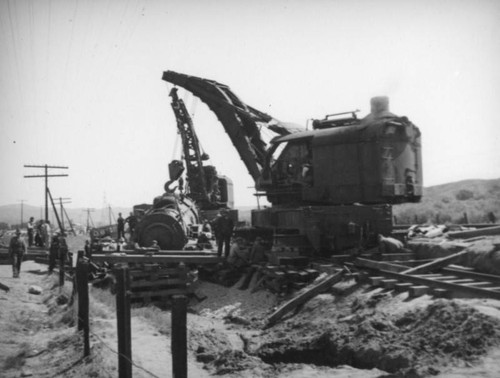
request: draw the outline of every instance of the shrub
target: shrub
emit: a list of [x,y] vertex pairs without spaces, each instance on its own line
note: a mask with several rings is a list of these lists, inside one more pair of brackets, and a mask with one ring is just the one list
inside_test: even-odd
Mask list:
[[455,196],[457,200],[459,200],[461,201],[470,199],[474,197],[474,192],[471,191],[466,189],[461,189],[463,190],[458,191]]

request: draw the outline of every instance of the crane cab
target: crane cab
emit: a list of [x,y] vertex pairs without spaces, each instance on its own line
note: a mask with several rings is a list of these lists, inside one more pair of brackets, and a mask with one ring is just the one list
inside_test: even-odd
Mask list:
[[338,126],[330,120],[316,121],[316,129],[287,135],[273,140],[259,184],[259,190],[265,192],[269,201],[275,205],[290,203],[306,205],[321,204],[334,205],[360,203],[364,204],[418,202],[422,194],[421,142],[419,130],[405,117],[397,117],[376,102],[378,110],[374,112],[372,103],[372,113],[360,120],[354,119],[346,126]]

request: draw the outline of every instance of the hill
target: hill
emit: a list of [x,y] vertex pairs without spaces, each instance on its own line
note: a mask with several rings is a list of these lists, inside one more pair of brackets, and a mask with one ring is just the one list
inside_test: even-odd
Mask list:
[[[407,224],[432,222],[437,223],[487,223],[489,213],[493,213],[496,219],[500,219],[500,179],[485,180],[471,179],[424,188],[424,193],[422,201],[416,204],[409,204],[397,205],[393,207],[393,213],[397,224]],[[21,212],[20,204],[0,206],[0,223],[6,223],[10,225],[20,224]],[[85,208],[66,208],[66,212],[73,223],[87,225],[87,213]],[[90,213],[93,222],[96,226],[108,224],[110,216],[108,208],[96,209]],[[27,222],[30,216],[40,219],[43,215],[43,208],[23,204],[23,221]],[[241,206],[239,210],[239,219],[249,224],[251,219],[251,210],[255,207]],[[120,211],[125,217],[132,209],[130,208],[112,208],[111,217],[113,222]],[[52,223],[56,223],[52,209],[50,209],[50,218]]]
[[500,219],[500,179],[485,180],[471,179],[424,188],[424,194],[421,202],[417,204],[407,204],[397,205],[393,207],[393,213],[396,219],[396,223],[403,224],[424,223],[428,222],[433,223],[489,223],[489,214],[493,213],[496,219]]

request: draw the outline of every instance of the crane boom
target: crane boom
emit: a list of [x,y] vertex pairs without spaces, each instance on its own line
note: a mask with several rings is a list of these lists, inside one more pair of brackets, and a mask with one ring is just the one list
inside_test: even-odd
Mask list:
[[214,81],[178,73],[171,71],[165,71],[162,76],[163,80],[186,89],[202,100],[215,113],[238,152],[252,178],[257,182],[264,166],[267,149],[267,144],[261,137],[260,128],[264,126],[282,137],[296,131],[286,126],[269,115],[247,105],[234,94],[228,86]]
[[173,88],[170,93],[172,100],[171,105],[175,115],[177,124],[178,131],[181,136],[183,146],[184,158],[186,164],[188,189],[190,197],[197,203],[201,204],[209,202],[209,196],[206,185],[206,180],[204,171],[203,162],[208,156],[202,154],[197,136],[193,128],[193,123],[182,99],[178,99],[177,88]]

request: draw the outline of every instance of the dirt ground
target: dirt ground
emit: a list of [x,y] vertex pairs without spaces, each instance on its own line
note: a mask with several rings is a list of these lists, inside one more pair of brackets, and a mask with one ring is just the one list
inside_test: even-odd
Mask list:
[[[480,299],[437,299],[427,296],[409,300],[406,293],[395,294],[348,281],[335,286],[331,291],[318,296],[271,328],[263,329],[265,317],[284,300],[266,291],[250,292],[203,282],[198,289],[208,297],[203,302],[192,301],[188,318],[188,334],[189,346],[188,369],[190,377],[325,377],[484,377],[500,377],[500,301]],[[20,279],[13,279],[10,265],[0,265],[0,282],[10,287],[10,292],[0,291],[0,377],[118,377],[116,319],[112,295],[99,289],[91,289],[91,357],[83,358],[82,338],[75,328],[75,309],[69,302],[72,286],[69,281],[62,290],[57,285],[58,277],[46,275],[47,266],[32,262],[24,262]],[[152,308],[132,310],[133,377],[171,377],[170,332],[170,312]],[[28,291],[34,284],[42,289],[42,294],[32,294]]]

